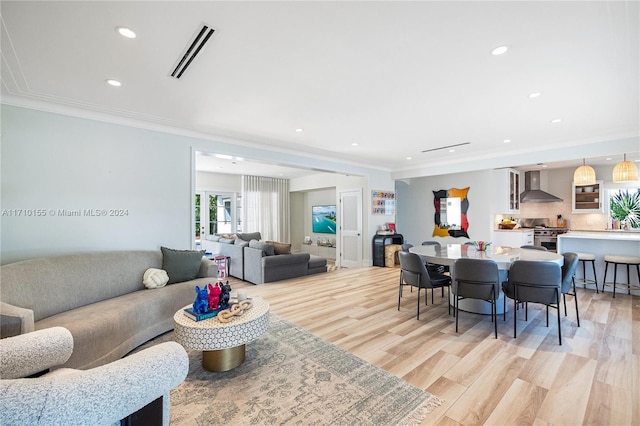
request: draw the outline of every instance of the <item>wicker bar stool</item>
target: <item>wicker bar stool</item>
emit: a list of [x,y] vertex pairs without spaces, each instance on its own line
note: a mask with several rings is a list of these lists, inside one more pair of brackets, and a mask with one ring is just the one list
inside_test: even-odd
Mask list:
[[[627,269],[627,285],[628,293],[629,295],[632,287],[630,273],[630,266],[635,265],[637,269],[638,279],[640,284],[640,257],[632,256],[627,256],[607,255],[604,257],[605,263],[605,271],[603,281],[603,292],[606,284],[607,268],[608,270],[609,263],[613,263],[614,271],[613,292],[613,296],[615,299],[616,286],[617,282],[617,265],[626,265]],[[637,284],[633,286],[637,288],[640,288]]]
[[[590,253],[582,253],[577,253],[579,262],[582,266],[583,273],[581,278],[575,277],[576,283],[582,283],[585,289],[587,284],[595,284],[596,290],[599,294],[597,277],[595,263],[596,258],[594,254]],[[587,261],[591,263],[593,272],[593,279],[588,279],[586,272],[586,265]]]

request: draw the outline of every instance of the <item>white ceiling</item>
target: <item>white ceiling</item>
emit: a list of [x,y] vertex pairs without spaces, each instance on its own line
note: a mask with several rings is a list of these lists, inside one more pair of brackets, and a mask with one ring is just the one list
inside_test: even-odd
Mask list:
[[[410,170],[434,163],[518,154],[576,146],[576,159],[586,155],[578,146],[585,143],[601,143],[639,136],[639,1],[425,2],[304,2],[184,1],[44,2],[2,0],[2,102],[25,106],[40,102],[74,108],[239,140],[250,146],[297,152],[392,171]],[[203,22],[214,28],[215,33],[180,81],[168,76]],[[138,33],[136,39],[124,39],[114,29],[125,25]],[[447,149],[424,153],[420,151],[469,142],[452,153]],[[511,47],[503,56],[492,56],[489,51],[502,44]],[[104,82],[110,78],[121,80],[122,86],[115,89]],[[630,159],[640,159],[640,152],[630,152]],[[538,98],[528,98],[533,91],[542,93]],[[562,123],[550,124],[550,120],[561,117]],[[553,166],[553,157],[544,161]],[[512,166],[527,166],[526,161]]]

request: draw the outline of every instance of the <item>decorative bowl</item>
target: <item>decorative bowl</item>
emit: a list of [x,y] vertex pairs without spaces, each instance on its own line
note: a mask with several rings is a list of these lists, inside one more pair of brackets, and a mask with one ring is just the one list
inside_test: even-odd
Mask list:
[[473,244],[475,248],[479,251],[486,251],[489,246],[490,244],[491,246],[491,242],[479,241],[473,241]]

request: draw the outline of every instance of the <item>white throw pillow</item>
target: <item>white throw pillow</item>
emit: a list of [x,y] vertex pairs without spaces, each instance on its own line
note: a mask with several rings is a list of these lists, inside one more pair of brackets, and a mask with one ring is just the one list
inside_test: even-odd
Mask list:
[[145,271],[143,278],[143,283],[146,288],[150,289],[159,288],[164,286],[168,283],[169,279],[167,272],[165,270],[154,268],[150,268]]

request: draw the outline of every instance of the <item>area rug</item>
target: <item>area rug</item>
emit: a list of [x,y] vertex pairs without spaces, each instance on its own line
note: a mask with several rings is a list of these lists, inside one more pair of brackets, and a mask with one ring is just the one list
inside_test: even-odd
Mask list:
[[[270,327],[266,334],[246,346],[246,360],[242,365],[228,372],[214,373],[204,370],[201,364],[201,351],[189,351],[190,367],[187,379],[171,393],[170,421],[172,426],[231,424],[236,425],[417,425],[435,408],[441,404],[442,400],[375,366],[313,335],[301,328],[270,313]],[[149,343],[144,347],[174,338],[172,331]]]

